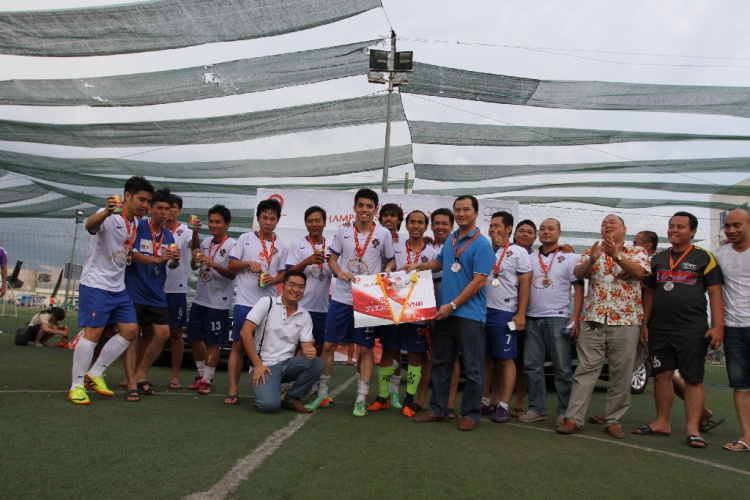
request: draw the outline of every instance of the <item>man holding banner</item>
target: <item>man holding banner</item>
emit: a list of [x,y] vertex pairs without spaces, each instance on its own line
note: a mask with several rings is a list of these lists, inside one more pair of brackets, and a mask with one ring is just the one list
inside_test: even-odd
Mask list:
[[360,380],[358,384],[358,394],[353,412],[355,417],[363,417],[367,414],[366,401],[370,388],[370,381],[374,367],[373,348],[375,343],[374,334],[366,332],[364,328],[354,328],[354,311],[351,281],[360,275],[372,275],[380,272],[382,264],[386,262],[386,271],[392,270],[394,253],[391,232],[373,221],[379,201],[377,193],[369,189],[360,189],[355,195],[353,208],[356,215],[356,224],[339,227],[330,249],[329,265],[331,270],[337,277],[326,321],[325,341],[321,358],[325,361],[325,368],[319,382],[318,391],[318,398],[326,398],[335,349],[339,343],[354,342],[358,344],[362,359],[360,367]]
[[481,416],[479,409],[482,394],[484,378],[485,325],[487,310],[485,283],[493,268],[495,255],[490,242],[482,236],[476,224],[480,209],[476,197],[464,195],[457,198],[453,205],[455,219],[459,227],[434,260],[424,263],[408,264],[403,267],[404,271],[422,270],[441,271],[446,264],[448,268],[443,274],[437,302],[436,329],[433,339],[433,364],[432,373],[433,391],[430,403],[431,411],[423,416],[415,418],[416,422],[443,422],[448,420],[447,408],[452,370],[459,348],[462,353],[466,375],[466,382],[461,410],[463,418],[459,426],[460,430],[470,431],[475,429]]

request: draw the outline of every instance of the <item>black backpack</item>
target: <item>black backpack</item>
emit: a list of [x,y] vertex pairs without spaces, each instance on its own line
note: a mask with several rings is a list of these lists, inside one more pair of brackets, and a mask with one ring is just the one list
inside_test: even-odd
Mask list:
[[29,342],[34,340],[31,337],[34,332],[34,328],[28,325],[28,323],[20,326],[17,330],[15,337],[14,344],[21,346],[27,346]]

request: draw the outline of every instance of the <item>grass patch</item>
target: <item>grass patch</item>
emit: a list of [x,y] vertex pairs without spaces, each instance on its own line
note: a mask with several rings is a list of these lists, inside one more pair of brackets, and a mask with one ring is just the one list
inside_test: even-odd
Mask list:
[[[498,425],[483,419],[476,431],[467,434],[457,430],[458,420],[437,424],[415,424],[390,408],[357,420],[350,415],[357,388],[351,384],[329,409],[320,410],[229,496],[237,499],[328,498],[379,498],[402,495],[412,498],[489,498],[498,494],[510,498],[747,498],[750,477],[687,460],[615,444],[622,443],[661,450],[749,471],[750,454],[725,452],[720,447],[741,435],[723,366],[706,366],[707,405],[728,422],[705,435],[711,446],[705,450],[692,450],[685,445],[684,406],[676,399],[673,414],[673,436],[668,438],[631,436],[629,431],[655,418],[652,383],[643,395],[634,396],[623,426],[629,437],[621,442],[607,437],[599,426],[586,425],[580,435],[601,438],[608,442],[552,434],[553,420],[531,424]],[[16,327],[37,311],[19,309],[19,318],[0,318],[0,343],[1,391],[36,391],[32,392],[0,392],[0,484],[3,498],[78,499],[178,498],[212,488],[237,462],[296,416],[290,412],[261,416],[251,405],[250,377],[242,376],[239,407],[221,404],[228,385],[225,369],[216,372],[214,396],[199,396],[190,390],[168,391],[169,368],[153,367],[150,374],[160,395],[135,404],[124,402],[124,391],[118,387],[114,399],[93,394],[90,407],[76,407],[67,401],[72,351],[53,348],[18,347],[12,344]],[[589,415],[603,411],[607,387],[600,382],[592,398]],[[334,389],[355,373],[352,367],[335,366],[330,389]],[[111,387],[125,378],[119,361],[106,374]],[[554,415],[557,397],[552,391],[548,397],[548,414]],[[184,386],[192,380],[192,369],[182,372]],[[76,320],[73,314],[66,321],[74,332]]]

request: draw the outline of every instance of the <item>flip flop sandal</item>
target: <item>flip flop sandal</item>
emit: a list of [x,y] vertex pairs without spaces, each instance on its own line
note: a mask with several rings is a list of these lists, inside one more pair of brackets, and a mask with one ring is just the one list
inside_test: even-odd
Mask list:
[[[151,386],[151,385],[150,381],[145,381],[137,383],[137,385],[138,391],[144,394],[145,395],[151,396],[155,396],[157,394],[156,393]],[[149,386],[146,390],[145,386]]]
[[176,383],[170,382],[169,387],[170,389],[177,390],[183,389],[183,386],[178,382]]
[[750,445],[749,445],[745,442],[740,440],[736,440],[731,443],[733,445],[740,445],[743,447],[738,449],[736,448],[732,448],[731,446],[727,445],[723,446],[723,449],[730,451],[737,452],[743,452],[750,451]]
[[592,416],[594,415],[587,417],[587,422],[597,425],[603,425],[604,423],[604,419],[603,419],[598,416]]
[[140,397],[137,390],[133,389],[134,390],[129,390],[126,392],[125,399],[128,402],[138,402],[140,401]]
[[[238,395],[229,395],[224,399],[224,404],[231,405],[238,405],[239,403],[239,399]],[[228,403],[227,399],[228,400],[230,401]]]
[[660,431],[654,431],[649,425],[645,425],[638,428],[634,431],[632,431],[632,434],[644,436],[661,436],[668,437],[672,433],[667,433]]
[[711,430],[725,422],[725,419],[721,419],[717,421],[713,421],[710,418],[706,424],[700,424],[699,427],[699,431],[702,433],[707,432]]
[[524,415],[525,412],[524,412],[523,408],[513,408],[511,415],[511,417],[515,418],[519,418],[520,416]]
[[702,437],[695,435],[691,435],[687,437],[687,445],[693,448],[703,449],[707,448],[708,444]]
[[457,413],[456,415],[455,409],[451,408],[447,408],[446,410],[448,414],[448,418],[451,419],[456,419],[457,417]]

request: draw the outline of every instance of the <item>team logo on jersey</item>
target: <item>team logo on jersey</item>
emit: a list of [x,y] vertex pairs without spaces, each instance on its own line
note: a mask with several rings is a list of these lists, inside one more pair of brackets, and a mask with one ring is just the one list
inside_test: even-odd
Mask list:
[[555,288],[554,284],[551,278],[547,276],[543,275],[539,275],[533,279],[531,284],[535,289],[540,290],[549,289],[554,290]]
[[96,318],[98,314],[97,311],[92,311],[90,314],[91,318],[94,319]]
[[176,232],[177,236],[181,236],[183,232],[183,230],[182,229],[178,229]]
[[221,249],[220,252],[219,251],[221,257],[224,257],[226,254],[227,250],[225,249]]
[[378,248],[378,247],[380,244],[380,240],[376,238],[377,239],[373,239],[372,242],[373,248]]
[[424,263],[428,262],[428,260],[427,256],[423,256],[425,255],[421,256],[420,260],[423,264]]
[[695,264],[690,263],[686,262],[683,262],[681,266],[683,269],[692,270],[697,270],[698,268],[699,267]]
[[558,255],[557,261],[558,259],[558,263],[562,263],[565,259],[565,256],[561,255],[559,257]]
[[507,257],[511,257],[513,255],[513,251],[511,250],[510,249],[507,253]]
[[346,265],[346,270],[354,275],[371,275],[369,267],[364,261],[355,258],[350,260]]

